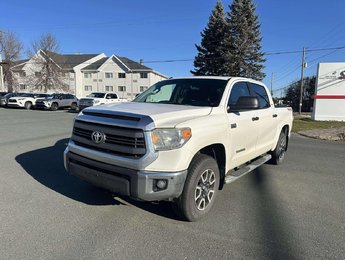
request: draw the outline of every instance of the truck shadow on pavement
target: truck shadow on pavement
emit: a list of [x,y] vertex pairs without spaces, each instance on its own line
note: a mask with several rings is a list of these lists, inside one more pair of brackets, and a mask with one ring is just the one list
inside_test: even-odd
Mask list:
[[80,202],[91,205],[109,205],[120,204],[120,202],[114,200],[111,194],[104,190],[99,189],[70,175],[65,171],[63,161],[63,153],[69,139],[65,138],[56,142],[54,146],[44,148],[28,152],[18,155],[15,159],[23,168],[24,170],[36,180],[47,187],[63,195]]
[[96,187],[75,177],[68,174],[64,168],[63,157],[63,153],[69,140],[68,138],[57,141],[54,146],[53,146],[31,151],[18,155],[15,159],[23,168],[31,176],[40,183],[49,188],[67,197],[80,202],[91,205],[132,205],[154,214],[173,219],[177,219],[172,209],[171,204],[167,202],[153,203],[137,201],[126,197],[120,197],[125,203],[121,202],[114,197],[115,195],[105,190]]
[[267,259],[299,259],[302,253],[295,235],[291,230],[291,224],[288,217],[288,210],[281,205],[280,198],[276,196],[273,188],[273,184],[270,179],[270,173],[266,172],[265,166],[261,166],[248,175],[250,182],[250,187],[255,198],[255,204],[251,206],[255,212],[255,221],[260,235],[265,246],[266,255]]

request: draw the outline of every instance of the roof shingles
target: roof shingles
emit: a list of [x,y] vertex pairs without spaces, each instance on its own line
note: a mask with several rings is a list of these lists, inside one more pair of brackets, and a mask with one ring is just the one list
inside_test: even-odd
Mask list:
[[[42,50],[41,54],[51,59],[63,69],[66,70],[70,70],[74,67],[83,63],[99,55],[100,54],[60,54],[53,52],[47,51],[43,52]],[[153,69],[127,58],[113,55],[112,60],[120,66],[127,67],[123,69],[128,69],[132,71],[153,71]],[[104,57],[94,62],[89,64],[81,70],[98,70],[110,57]],[[14,68],[16,70],[21,70],[25,63],[30,60],[22,60],[15,63],[18,65],[22,63],[22,65]]]

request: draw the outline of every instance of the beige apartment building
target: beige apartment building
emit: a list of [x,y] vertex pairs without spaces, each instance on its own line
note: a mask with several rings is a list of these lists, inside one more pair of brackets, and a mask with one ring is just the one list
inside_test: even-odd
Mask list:
[[26,60],[18,61],[12,68],[15,80],[15,90],[22,92],[37,92],[41,89],[39,80],[44,62],[36,62],[40,60],[44,61],[47,59],[59,69],[59,83],[49,83],[55,85],[50,87],[48,92],[68,92],[74,94],[79,98],[84,97],[93,92],[116,92],[121,97],[131,100],[137,94],[142,92],[150,86],[157,82],[168,78],[168,77],[144,65],[143,62],[136,62],[128,58],[115,55],[108,57],[104,54],[60,54],[39,50],[33,58]]

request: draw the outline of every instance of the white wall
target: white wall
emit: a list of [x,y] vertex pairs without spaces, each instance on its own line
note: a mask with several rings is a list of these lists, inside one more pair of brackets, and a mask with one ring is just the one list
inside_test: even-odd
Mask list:
[[320,63],[318,67],[317,81],[316,86],[315,92],[314,107],[312,117],[315,120],[324,120],[341,121],[345,121],[345,63]]

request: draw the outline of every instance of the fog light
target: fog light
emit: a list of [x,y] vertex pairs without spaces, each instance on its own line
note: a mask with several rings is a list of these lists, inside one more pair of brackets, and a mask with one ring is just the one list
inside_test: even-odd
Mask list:
[[168,184],[168,181],[164,179],[155,179],[154,182],[154,191],[158,191],[166,189]]
[[156,185],[158,185],[156,186],[160,189],[165,189],[167,186],[167,181],[165,180],[158,180]]

